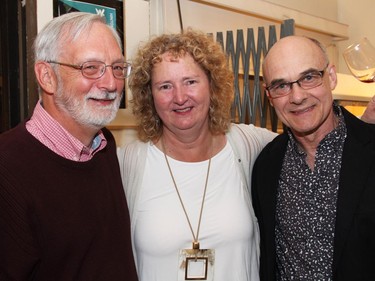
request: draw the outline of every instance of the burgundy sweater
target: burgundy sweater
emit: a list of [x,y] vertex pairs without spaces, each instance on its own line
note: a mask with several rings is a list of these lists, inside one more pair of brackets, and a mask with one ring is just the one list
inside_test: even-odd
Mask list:
[[108,142],[107,147],[95,155],[92,160],[85,162],[75,162],[59,156],[47,148],[26,131],[25,122],[13,129],[0,135],[0,280],[36,280],[40,281],[97,280],[115,281],[120,280],[137,280],[131,244],[129,215],[121,180],[116,153],[115,141],[108,130],[103,130]]

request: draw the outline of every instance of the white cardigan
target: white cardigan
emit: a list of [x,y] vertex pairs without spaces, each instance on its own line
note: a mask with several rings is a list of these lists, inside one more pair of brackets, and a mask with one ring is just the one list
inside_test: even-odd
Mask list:
[[[248,198],[250,206],[252,206],[251,199],[251,193],[250,189],[252,168],[257,157],[266,144],[272,140],[277,134],[269,131],[266,129],[244,124],[231,124],[230,129],[226,135],[235,155],[235,159],[237,159],[237,167],[242,178],[241,180],[245,183],[248,191]],[[135,224],[137,220],[137,213],[136,211],[144,173],[143,173],[147,157],[147,148],[148,144],[140,141],[135,141],[117,150],[122,180],[128,204],[131,222],[131,232],[133,251],[135,258],[135,262],[137,262],[136,252],[134,245],[134,234]],[[256,217],[251,207],[253,221],[256,227],[255,236],[255,248],[259,261],[259,230]]]

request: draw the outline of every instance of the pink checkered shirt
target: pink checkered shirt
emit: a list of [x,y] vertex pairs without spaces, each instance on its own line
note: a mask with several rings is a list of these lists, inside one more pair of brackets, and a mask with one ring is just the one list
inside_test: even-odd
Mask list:
[[106,146],[107,142],[101,130],[99,131],[92,143],[91,148],[84,145],[67,131],[55,120],[47,113],[41,105],[41,101],[39,101],[34,110],[32,117],[26,124],[26,129],[38,140],[54,152],[63,157],[70,160],[82,162],[90,160],[95,154]]

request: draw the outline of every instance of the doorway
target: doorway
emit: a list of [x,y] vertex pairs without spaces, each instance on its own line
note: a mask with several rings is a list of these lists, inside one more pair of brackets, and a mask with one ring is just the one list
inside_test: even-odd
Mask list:
[[36,10],[36,0],[29,1],[13,0],[3,0],[0,12],[0,109],[0,133],[14,127],[30,115],[37,100],[37,88],[33,72],[32,47],[32,43],[37,33]]

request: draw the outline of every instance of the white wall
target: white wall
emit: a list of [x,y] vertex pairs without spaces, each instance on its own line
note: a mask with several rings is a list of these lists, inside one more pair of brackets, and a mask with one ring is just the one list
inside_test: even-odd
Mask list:
[[40,31],[46,23],[50,21],[53,17],[53,1],[49,0],[37,0],[37,25],[38,31]]
[[309,14],[318,15],[323,18],[333,20],[337,20],[337,12],[338,14],[337,5],[337,0],[312,0],[314,1],[308,0],[263,0],[261,1],[270,2],[282,6],[291,8],[300,11],[304,12]]

